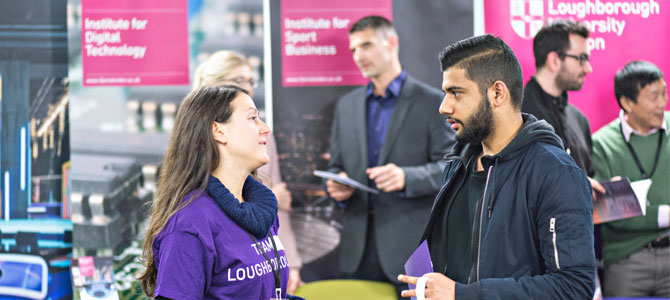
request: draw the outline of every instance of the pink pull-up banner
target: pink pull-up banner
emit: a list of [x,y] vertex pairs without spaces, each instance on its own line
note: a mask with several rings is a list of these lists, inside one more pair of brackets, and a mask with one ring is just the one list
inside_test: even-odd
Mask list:
[[658,66],[663,72],[667,80],[670,73],[670,1],[652,0],[630,0],[626,1],[608,0],[484,0],[485,22],[485,31],[504,39],[515,52],[522,66],[525,82],[536,72],[532,47],[532,39],[545,23],[555,19],[569,19],[586,23],[591,32],[587,42],[591,52],[591,64],[594,71],[586,76],[582,90],[569,93],[569,101],[581,110],[589,118],[592,133],[618,116],[619,109],[613,90],[614,75],[616,71],[632,60],[646,60]]
[[380,15],[392,20],[392,7],[391,0],[352,0],[330,1],[298,0],[281,0],[281,24],[282,78],[283,86],[322,86],[345,85],[359,85],[367,83],[367,79],[363,78],[353,60],[349,47],[348,31],[352,24],[361,18],[368,15]]
[[189,84],[187,6],[187,0],[117,0],[113,1],[101,0],[82,0],[81,39],[83,71],[83,85],[88,86],[115,85],[160,85]]

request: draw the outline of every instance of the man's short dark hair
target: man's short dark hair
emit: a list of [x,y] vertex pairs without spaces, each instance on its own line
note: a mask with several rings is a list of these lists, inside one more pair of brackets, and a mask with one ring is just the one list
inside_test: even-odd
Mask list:
[[587,39],[589,35],[589,29],[582,23],[576,23],[569,20],[557,20],[545,25],[535,36],[533,42],[533,50],[535,59],[535,63],[537,70],[545,66],[547,57],[550,52],[556,52],[564,60],[566,52],[570,47],[570,34],[575,34]]
[[506,84],[510,93],[511,100],[513,105],[516,109],[520,109],[523,97],[523,78],[521,66],[514,53],[508,45],[502,40],[489,34],[469,38],[455,43],[443,49],[439,55],[441,66],[443,72],[452,67],[460,68],[465,70],[465,74],[468,79],[476,82],[481,93],[485,95],[488,88],[496,81],[500,80]]
[[621,99],[624,96],[636,103],[640,92],[646,85],[651,84],[663,78],[664,77],[662,71],[655,65],[646,61],[638,60],[627,63],[622,69],[618,70],[614,78],[614,90],[617,101],[622,110]]
[[388,38],[391,34],[397,35],[392,23],[387,18],[380,16],[373,15],[364,17],[354,23],[351,27],[349,31],[350,35],[356,32],[363,31],[369,28],[374,30],[384,38]]

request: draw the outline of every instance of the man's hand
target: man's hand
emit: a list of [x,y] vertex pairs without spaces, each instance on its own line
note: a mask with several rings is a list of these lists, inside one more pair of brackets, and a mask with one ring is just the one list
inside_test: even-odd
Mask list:
[[278,201],[278,206],[280,210],[286,211],[290,211],[291,209],[292,197],[290,192],[287,188],[287,187],[286,183],[282,182],[278,184],[273,186],[272,189],[273,193],[275,194]]
[[604,187],[596,180],[590,177],[587,177],[591,184],[592,188],[592,199],[595,203],[596,195],[596,190],[598,193],[605,194],[606,194],[606,191]]
[[392,163],[390,163],[385,165],[366,169],[366,172],[370,180],[374,180],[377,188],[385,192],[391,192],[398,191],[404,189],[405,185],[405,174],[403,170],[399,167]]
[[[421,276],[427,278],[424,294],[426,300],[455,300],[455,282],[441,273],[428,273]],[[415,277],[402,274],[398,276],[398,280],[405,283],[416,285],[418,277]],[[416,290],[406,290],[401,292],[402,297],[416,297]]]
[[[588,177],[587,177],[589,180],[592,186],[593,191],[592,192],[593,201],[595,202],[596,195],[596,191],[602,194],[606,194],[606,189],[596,180],[592,178]],[[618,181],[622,180],[622,176],[614,176],[616,177],[612,177],[609,181]]]
[[[349,199],[353,195],[355,188],[341,184],[330,179],[326,180],[327,191],[331,198],[335,199],[337,201],[343,201]],[[340,172],[338,175],[342,177],[349,178],[345,172]]]

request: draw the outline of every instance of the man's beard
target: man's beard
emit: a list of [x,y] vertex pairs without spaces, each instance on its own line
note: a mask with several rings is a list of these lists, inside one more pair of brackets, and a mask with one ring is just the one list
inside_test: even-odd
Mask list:
[[562,91],[577,91],[581,89],[584,82],[578,79],[585,77],[582,75],[572,75],[562,66],[555,80],[556,86]]
[[478,144],[491,133],[493,126],[493,115],[488,98],[484,95],[476,112],[470,116],[465,124],[461,123],[462,129],[460,134],[456,134],[456,141],[463,144]]

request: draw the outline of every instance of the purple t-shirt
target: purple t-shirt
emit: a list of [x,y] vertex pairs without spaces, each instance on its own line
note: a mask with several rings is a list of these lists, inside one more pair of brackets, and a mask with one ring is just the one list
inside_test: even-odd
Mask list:
[[269,237],[274,237],[280,259],[276,259],[272,243],[268,237],[258,241],[262,249],[258,248],[247,232],[230,219],[210,196],[204,192],[170,218],[165,227],[155,238],[153,242],[154,259],[158,272],[154,296],[158,295],[173,299],[253,299],[268,300],[275,297],[275,281],[270,264],[263,255],[263,249],[271,260],[272,266],[279,265],[281,276],[282,299],[286,297],[286,289],[288,278],[288,262],[281,243],[277,235],[279,225],[276,218],[271,230]]

